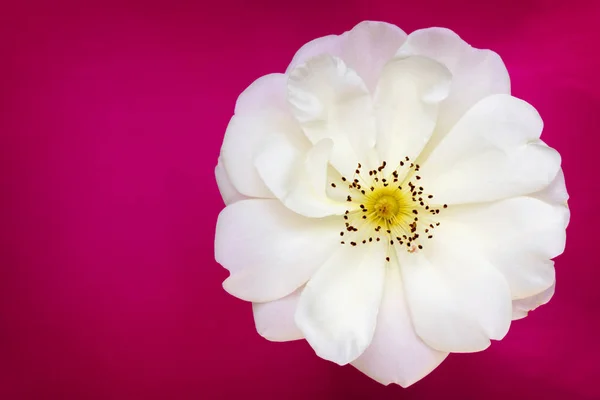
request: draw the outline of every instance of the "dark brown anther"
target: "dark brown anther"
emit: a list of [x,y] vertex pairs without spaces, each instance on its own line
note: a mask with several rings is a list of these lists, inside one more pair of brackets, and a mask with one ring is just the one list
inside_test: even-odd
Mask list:
[[335,183],[331,183],[331,185],[334,189],[336,186],[336,184]]
[[347,201],[350,202],[352,201],[351,197],[349,194],[347,197]]
[[352,242],[350,243],[352,246],[356,246],[357,245],[356,242]]
[[342,177],[341,180],[345,182],[347,179],[344,177]]
[[422,245],[418,245],[418,248],[421,249],[423,248]]
[[390,260],[390,258],[388,257],[386,257],[386,261],[389,262]]

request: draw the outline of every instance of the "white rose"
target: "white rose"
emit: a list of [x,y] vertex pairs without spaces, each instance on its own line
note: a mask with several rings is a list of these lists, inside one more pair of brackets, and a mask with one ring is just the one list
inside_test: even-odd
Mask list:
[[392,24],[365,21],[340,36],[328,36],[309,42],[298,51],[285,74],[272,74],[259,78],[240,95],[224,141],[215,175],[227,206],[220,214],[216,228],[215,257],[230,273],[223,287],[234,296],[252,302],[257,331],[272,341],[306,339],[319,356],[342,365],[349,363],[380,383],[408,386],[430,373],[451,352],[479,352],[506,335],[511,322],[549,300],[554,290],[554,258],[563,252],[569,213],[559,154],[541,141],[542,119],[531,105],[510,95],[509,75],[497,53],[472,48],[449,29],[423,29],[408,35]]

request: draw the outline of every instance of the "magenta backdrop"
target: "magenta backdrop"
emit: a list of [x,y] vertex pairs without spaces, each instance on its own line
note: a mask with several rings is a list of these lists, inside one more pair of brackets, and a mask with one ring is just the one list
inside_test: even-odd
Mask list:
[[[597,249],[600,106],[600,1],[520,1],[516,2],[408,1],[285,2],[221,2],[131,1],[82,6],[78,3],[5,4],[0,11],[0,191],[0,399],[310,398],[454,399],[599,399],[600,263],[593,252]],[[220,286],[227,274],[213,259],[213,235],[217,214],[223,206],[212,174],[221,142],[238,94],[257,76],[283,71],[298,47],[315,37],[345,31],[364,19],[389,21],[409,31],[428,26],[448,26],[476,47],[494,48],[504,58],[513,81],[513,93],[536,106],[546,122],[543,138],[562,153],[572,212],[566,252],[557,261],[557,292],[551,303],[514,323],[506,339],[480,354],[453,355],[427,378],[408,389],[381,386],[349,366],[343,368],[318,358],[305,342],[270,343],[255,333],[250,305],[227,295]]]

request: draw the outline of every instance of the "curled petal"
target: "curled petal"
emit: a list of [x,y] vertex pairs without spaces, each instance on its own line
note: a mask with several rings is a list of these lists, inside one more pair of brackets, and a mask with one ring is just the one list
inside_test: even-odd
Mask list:
[[415,55],[427,57],[440,63],[450,70],[453,77],[449,95],[441,104],[435,132],[433,134],[419,161],[423,163],[429,153],[450,130],[466,111],[483,98],[495,94],[510,94],[510,80],[507,69],[498,54],[490,50],[473,48],[450,29],[434,27],[414,31],[408,37],[397,53],[397,57],[403,57]]
[[358,163],[367,161],[369,150],[375,146],[375,130],[371,98],[363,82],[356,72],[348,68],[341,59],[326,55],[322,55],[312,59],[291,71],[288,82],[288,98],[293,114],[299,122],[307,138],[314,144],[324,139],[332,139],[333,147],[330,162],[340,173],[351,176]]
[[375,93],[375,110],[377,121],[377,148],[380,158],[392,166],[397,166],[400,160],[407,156],[415,160],[428,141],[435,127],[440,102],[446,98],[451,80],[450,72],[441,64],[426,58],[417,56],[392,60],[384,68]]
[[304,45],[295,55],[287,70],[287,74],[296,67],[307,62],[311,58],[321,55],[326,54],[340,58],[361,77],[369,91],[373,93],[383,67],[394,55],[406,38],[406,34],[395,25],[383,22],[363,21],[358,24],[349,31],[338,36],[334,35],[327,36],[316,39]]
[[330,139],[324,139],[305,152],[300,151],[288,141],[275,135],[265,146],[264,150],[257,156],[256,165],[261,177],[267,186],[286,207],[302,215],[309,217],[322,217],[337,214],[342,214],[346,208],[345,204],[334,201],[329,198],[326,191],[328,163],[333,144]]
[[297,147],[306,146],[305,140],[299,127],[290,112],[286,99],[286,89],[287,77],[282,74],[271,74],[258,79],[249,86],[240,96],[236,104],[235,114],[231,119],[226,131],[221,152],[222,161],[232,184],[240,194],[251,197],[272,198],[272,194],[262,181],[254,165],[254,161],[257,151],[262,147],[265,140],[269,135],[276,134],[284,137]]

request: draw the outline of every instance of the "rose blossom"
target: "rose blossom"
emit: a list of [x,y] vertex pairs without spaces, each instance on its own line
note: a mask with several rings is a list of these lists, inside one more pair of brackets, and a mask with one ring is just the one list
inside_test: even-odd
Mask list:
[[220,214],[216,228],[215,257],[231,274],[222,285],[232,295],[252,303],[258,333],[272,341],[306,339],[319,356],[342,365],[349,363],[380,383],[408,386],[427,375],[451,352],[479,352],[506,335],[511,322],[549,300],[554,290],[554,258],[563,252],[569,213],[559,154],[541,141],[542,119],[531,105],[510,95],[510,82],[506,68],[497,53],[472,48],[449,29],[435,28],[419,30],[408,35],[392,24],[365,21],[340,36],[328,36],[308,42],[295,55],[285,74],[276,73],[259,78],[240,95],[225,136],[215,175],[227,207]]

